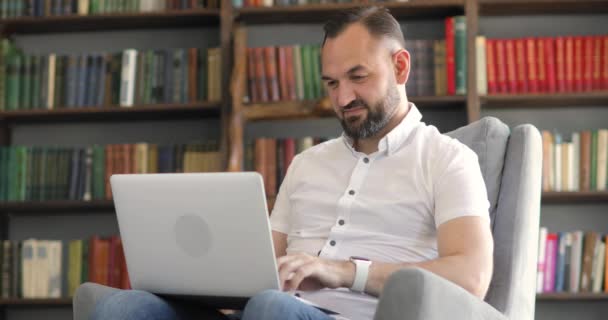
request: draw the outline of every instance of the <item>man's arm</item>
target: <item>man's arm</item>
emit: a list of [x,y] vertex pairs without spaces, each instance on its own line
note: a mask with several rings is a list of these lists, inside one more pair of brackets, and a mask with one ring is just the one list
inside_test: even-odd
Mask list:
[[[437,234],[439,258],[433,260],[416,263],[395,264],[378,262],[373,262],[370,269],[365,290],[370,295],[378,296],[381,292],[386,281],[393,272],[405,267],[419,267],[430,271],[462,287],[474,295],[483,298],[487,291],[492,274],[493,264],[493,241],[487,220],[479,217],[469,217],[465,216],[451,220],[439,226]],[[304,254],[296,254],[279,258],[279,274],[285,290],[304,289],[299,284],[306,284],[303,280],[316,280],[320,287],[351,287],[354,280],[355,272],[354,264],[347,261],[337,261],[327,260]],[[305,287],[311,287],[308,283]]]

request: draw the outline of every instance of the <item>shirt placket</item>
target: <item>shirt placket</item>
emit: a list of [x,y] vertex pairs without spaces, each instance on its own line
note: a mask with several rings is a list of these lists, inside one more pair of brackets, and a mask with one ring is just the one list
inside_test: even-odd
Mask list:
[[352,173],[348,184],[338,202],[337,211],[337,215],[335,223],[331,229],[327,240],[319,255],[326,258],[334,258],[345,240],[347,240],[347,232],[350,228],[350,224],[352,220],[352,208],[359,195],[362,186],[373,161],[372,157],[366,155],[359,157],[358,161]]

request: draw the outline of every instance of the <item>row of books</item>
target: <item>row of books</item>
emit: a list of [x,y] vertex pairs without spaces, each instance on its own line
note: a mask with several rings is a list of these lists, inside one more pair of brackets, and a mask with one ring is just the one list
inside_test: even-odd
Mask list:
[[2,19],[24,17],[42,17],[57,16],[80,15],[84,16],[89,15],[118,13],[153,12],[173,10],[184,10],[206,8],[219,8],[220,0],[113,0],[52,0],[48,1],[36,0],[0,0],[0,16]]
[[117,106],[130,107],[135,105],[173,103],[191,103],[201,101],[221,101],[221,60],[218,48],[204,49],[195,48],[140,51],[130,49],[120,53],[107,53],[76,55],[60,55],[52,54],[39,56],[27,55],[17,48],[6,38],[0,43],[0,110],[50,109]]
[[605,260],[608,255],[606,244],[608,240],[608,236],[593,232],[574,231],[570,232],[549,232],[547,228],[541,227],[539,235],[538,267],[537,280],[537,293],[549,292],[592,293],[608,292],[608,279],[606,275],[608,271],[608,265]]
[[284,178],[288,168],[295,155],[317,144],[327,140],[326,138],[321,138],[306,137],[302,138],[287,138],[283,139],[271,138],[259,138],[247,141],[245,147],[244,158],[244,167],[245,171],[258,171],[263,177],[266,195],[271,197],[276,196],[279,187]]
[[83,148],[39,147],[16,146],[0,147],[0,201],[92,200],[111,199],[112,195],[108,178],[113,174],[153,173],[206,172],[215,172],[223,170],[217,141],[209,141],[204,143],[195,143],[183,145],[160,145],[142,143],[136,144],[116,144],[104,146],[99,145]]
[[[327,95],[324,85],[321,81],[320,58],[320,47],[312,45],[296,45],[291,46],[247,48],[247,76],[248,92],[244,102],[260,103],[282,101],[296,101],[318,99]],[[466,95],[466,20],[464,16],[445,18],[446,38],[442,40],[411,40],[406,42],[406,46],[411,55],[411,66],[410,75],[406,87],[409,96],[454,95]]]
[[407,2],[408,0],[383,1],[367,0],[301,0],[232,0],[232,3],[235,8],[248,7],[262,7],[285,6],[294,6],[312,4],[321,4],[344,3],[356,3],[367,4],[372,3],[395,2]]
[[480,94],[511,94],[532,93],[585,92],[600,90],[608,90],[608,35],[601,36],[578,36],[507,39],[487,39],[480,35],[476,40],[478,81],[477,87]]
[[588,130],[580,132],[575,132],[568,138],[558,132],[542,131],[543,143],[543,191],[602,191],[608,189],[608,128],[598,130]]
[[64,241],[29,239],[22,241],[3,240],[2,244],[0,265],[2,274],[0,280],[1,298],[65,298],[72,297],[79,285],[85,282],[93,282],[121,289],[130,289],[130,284],[121,239],[117,236],[102,238],[98,236],[94,236],[89,239]]

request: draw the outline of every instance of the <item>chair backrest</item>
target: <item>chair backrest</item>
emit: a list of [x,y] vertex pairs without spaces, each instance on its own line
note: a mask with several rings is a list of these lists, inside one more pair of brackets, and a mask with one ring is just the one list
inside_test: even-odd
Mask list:
[[519,125],[510,132],[508,126],[496,118],[486,117],[480,120],[446,134],[457,139],[477,153],[481,170],[486,186],[490,203],[490,212],[492,231],[494,239],[494,271],[486,301],[511,319],[534,320],[539,219],[540,213],[542,146],[541,135],[533,125]]

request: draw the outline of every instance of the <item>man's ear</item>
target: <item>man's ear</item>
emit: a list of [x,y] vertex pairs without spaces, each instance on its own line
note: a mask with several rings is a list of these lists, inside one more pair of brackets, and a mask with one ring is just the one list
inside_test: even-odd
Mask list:
[[397,52],[393,53],[393,61],[395,76],[397,83],[401,85],[406,83],[409,77],[410,69],[411,65],[410,64],[410,55],[408,51],[404,49],[399,49]]

